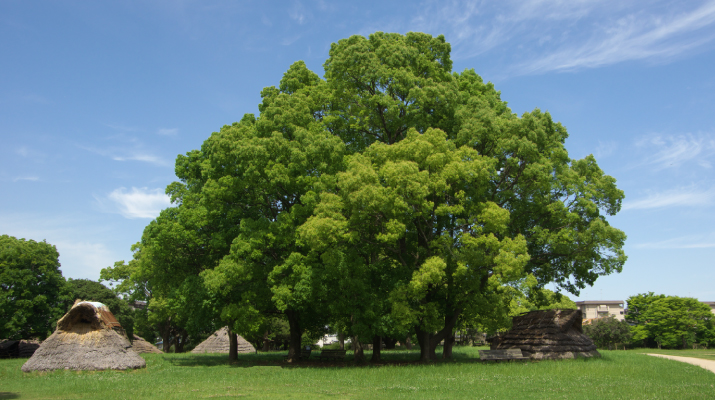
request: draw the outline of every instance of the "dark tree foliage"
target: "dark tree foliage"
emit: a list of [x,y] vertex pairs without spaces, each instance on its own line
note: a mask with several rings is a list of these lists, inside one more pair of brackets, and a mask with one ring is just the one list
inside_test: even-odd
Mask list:
[[66,306],[67,312],[71,307],[74,301],[78,299],[86,301],[100,302],[106,305],[122,326],[130,340],[133,338],[135,319],[133,308],[124,300],[116,295],[113,291],[102,284],[88,279],[79,279],[75,280],[70,278],[68,281],[68,285],[71,291],[71,299]]
[[589,324],[583,326],[584,333],[592,339],[598,348],[603,349],[611,349],[619,344],[624,345],[629,344],[633,336],[630,325],[625,321],[620,321],[613,317],[595,319]]
[[17,339],[37,338],[43,340],[52,333],[58,319],[63,315],[68,296],[67,284],[60,270],[59,253],[54,246],[43,241],[39,242],[2,235],[0,239],[0,338]]

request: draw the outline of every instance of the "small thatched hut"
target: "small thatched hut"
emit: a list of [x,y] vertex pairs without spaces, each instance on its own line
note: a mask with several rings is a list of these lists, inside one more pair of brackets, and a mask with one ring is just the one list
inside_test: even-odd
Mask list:
[[103,303],[77,301],[67,314],[58,321],[56,331],[42,343],[35,353],[22,367],[23,372],[63,369],[79,370],[130,369],[146,367],[145,360],[132,350],[129,342],[122,332],[121,327],[107,307]]
[[153,345],[142,338],[135,334],[134,334],[131,348],[138,353],[164,353]]
[[[228,327],[223,327],[214,333],[190,352],[193,353],[215,353],[228,354],[230,346],[229,338]],[[237,347],[237,351],[239,354],[244,353],[255,353],[256,351],[253,345],[252,345],[239,335],[237,335],[238,339]]]
[[36,340],[0,340],[0,358],[27,358],[31,357],[40,345],[40,342]]
[[559,359],[585,357],[600,357],[595,345],[589,337],[583,334],[582,325],[582,315],[580,310],[547,310],[533,311],[513,318],[513,326],[511,330],[503,334],[499,338],[496,349],[503,349],[518,348],[522,350],[522,354],[533,359]]

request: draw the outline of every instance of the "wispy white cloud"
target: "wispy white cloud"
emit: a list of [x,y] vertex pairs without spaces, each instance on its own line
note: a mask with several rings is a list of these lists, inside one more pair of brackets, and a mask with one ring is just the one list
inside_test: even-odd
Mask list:
[[138,132],[143,130],[137,127],[115,124],[103,124],[106,126],[116,131],[125,133],[126,132]]
[[452,45],[452,57],[457,60],[478,56],[488,52],[510,60],[512,67],[501,74],[521,75],[599,67],[632,60],[667,62],[715,41],[715,0],[705,0],[694,4],[667,0],[654,0],[648,7],[632,2],[610,2],[598,0],[509,0],[494,2],[480,0],[448,1],[434,0],[415,5],[416,12],[404,18],[391,16],[369,23],[370,28],[400,32],[411,31],[423,31],[434,35],[443,34]]
[[111,192],[107,198],[113,202],[118,212],[126,218],[132,219],[141,218],[154,218],[158,216],[161,210],[171,205],[170,198],[164,193],[162,189],[155,189],[139,188],[133,187],[129,192],[126,188],[122,187]]
[[[409,22],[392,20],[393,31],[409,30],[429,32],[435,34],[444,34],[453,47],[453,58],[458,59],[470,58],[501,46],[517,38],[520,43],[514,43],[515,47],[529,46],[533,42],[542,45],[551,42],[561,42],[555,38],[562,38],[568,34],[573,25],[603,5],[601,0],[509,0],[496,3],[482,0],[466,0],[438,1],[434,0],[424,2],[418,6],[419,12],[411,18]],[[617,5],[607,4],[612,12],[621,8]]]
[[706,168],[710,168],[715,151],[715,138],[713,135],[701,134],[696,135],[690,134],[682,135],[650,135],[639,139],[636,143],[637,147],[649,153],[642,161],[642,165],[653,165],[657,169],[661,169],[677,167],[689,162],[694,162],[700,166]]
[[23,145],[15,149],[15,153],[21,157],[31,159],[35,161],[40,161],[45,158],[45,154],[33,148],[28,147]]
[[690,189],[683,188],[659,193],[653,194],[645,198],[634,201],[625,201],[622,210],[652,209],[681,206],[679,207],[710,206],[715,205],[715,189],[703,190],[690,188]]
[[617,150],[618,146],[617,142],[613,141],[609,141],[605,142],[600,141],[595,151],[596,158],[604,158],[611,155]]
[[643,60],[666,61],[693,49],[713,41],[715,34],[712,30],[701,32],[704,28],[712,28],[715,24],[715,2],[709,1],[696,9],[671,15],[667,14],[649,15],[640,10],[610,21],[597,25],[589,38],[572,43],[566,43],[562,47],[539,59],[522,63],[517,69],[522,73],[532,73],[598,67],[631,60]]
[[273,25],[271,21],[266,15],[262,15],[261,19],[261,23],[266,26],[268,27],[272,27],[272,25]]
[[288,12],[291,19],[302,25],[306,22],[307,16],[307,11],[301,2],[297,1],[293,1],[293,3]]
[[172,129],[166,128],[160,128],[159,130],[158,128],[157,134],[167,136],[174,136],[178,134],[178,129],[176,128],[170,128]]
[[14,178],[13,177],[13,182],[24,181],[39,181],[39,177],[35,176],[19,176]]
[[661,241],[640,243],[633,246],[639,249],[700,249],[715,248],[715,234],[711,234],[705,235],[692,235],[673,238]]
[[[147,149],[143,141],[138,138],[136,132],[142,132],[146,134],[147,130],[130,126],[105,124],[104,125],[117,132],[102,138],[105,143],[92,145],[82,144],[76,144],[76,146],[82,149],[111,159],[115,161],[138,161],[153,164],[158,166],[169,167],[173,166],[173,162],[166,159],[158,155],[153,151]],[[168,136],[178,135],[178,128],[158,128],[155,132],[159,135]]]
[[88,146],[78,145],[79,148],[110,158],[116,161],[139,161],[165,167],[172,166],[172,163],[158,156],[146,152],[140,149],[124,149],[113,147],[111,147],[104,149]]
[[166,166],[170,165],[168,162],[157,156],[149,154],[135,153],[136,154],[131,154],[127,156],[112,156],[112,159],[116,161],[139,161],[146,162],[162,166]]
[[296,35],[288,37],[287,37],[282,40],[281,43],[284,46],[290,46],[302,37],[302,35]]

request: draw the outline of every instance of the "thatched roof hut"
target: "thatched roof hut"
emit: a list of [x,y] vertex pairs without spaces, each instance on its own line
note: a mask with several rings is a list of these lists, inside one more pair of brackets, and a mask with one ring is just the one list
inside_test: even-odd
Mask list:
[[[228,331],[228,327],[223,327],[214,333],[190,352],[193,353],[215,353],[228,354],[230,345]],[[253,345],[252,345],[239,335],[237,335],[238,339],[237,347],[237,351],[239,354],[244,353],[255,353],[256,351]]]
[[130,369],[145,367],[147,363],[132,348],[126,337],[118,332],[122,328],[107,307],[103,303],[77,301],[67,314],[58,321],[56,331],[42,343],[35,353],[22,367],[23,372],[63,369],[79,370]]
[[153,345],[142,338],[135,334],[133,335],[133,339],[131,348],[138,353],[164,353]]
[[31,357],[40,345],[40,342],[36,340],[0,340],[0,358],[27,358]]
[[559,359],[585,357],[600,357],[595,345],[589,337],[583,334],[582,325],[582,315],[580,310],[561,310],[545,310],[533,311],[513,318],[513,326],[511,330],[501,335],[496,349],[520,348],[523,354],[533,359]]

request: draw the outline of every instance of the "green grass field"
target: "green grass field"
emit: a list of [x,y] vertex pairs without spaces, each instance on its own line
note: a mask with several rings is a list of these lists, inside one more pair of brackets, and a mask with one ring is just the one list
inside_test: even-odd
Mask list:
[[540,399],[568,398],[595,399],[715,399],[715,374],[695,366],[643,355],[640,351],[603,351],[600,359],[530,362],[480,363],[475,347],[456,347],[454,361],[423,364],[412,362],[419,356],[417,351],[386,351],[382,353],[387,362],[383,365],[356,365],[351,361],[340,363],[311,362],[298,367],[282,363],[282,353],[241,355],[238,363],[228,364],[226,355],[155,354],[145,355],[148,368],[126,372],[112,371],[90,372],[63,371],[24,374],[19,370],[26,359],[0,360],[0,399],[186,399],[190,398],[367,399]]

